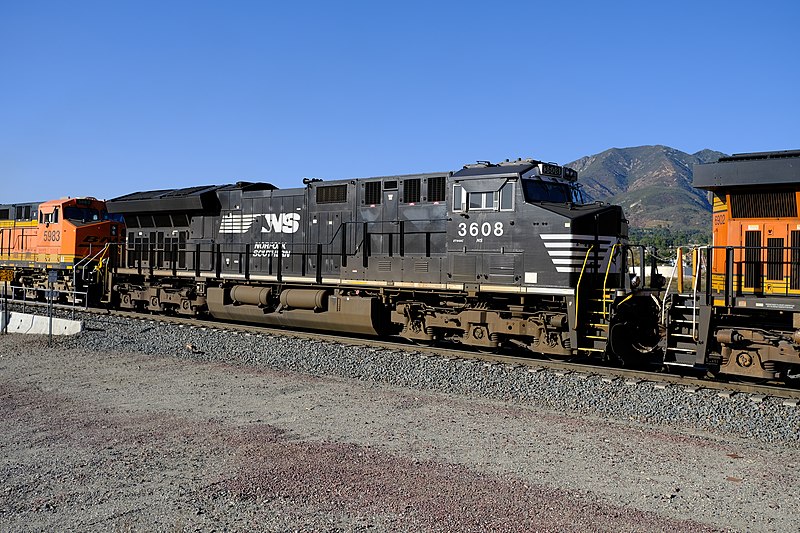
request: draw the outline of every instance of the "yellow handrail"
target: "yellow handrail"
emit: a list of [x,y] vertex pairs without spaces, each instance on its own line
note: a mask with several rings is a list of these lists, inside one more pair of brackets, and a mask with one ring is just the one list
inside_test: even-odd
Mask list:
[[604,279],[603,288],[604,292],[606,290],[607,282],[610,271],[610,267],[614,258],[615,249],[621,244],[616,242],[612,247],[610,252],[609,259],[606,270]]
[[99,258],[95,255],[93,259],[97,258],[98,263],[94,270],[101,271],[103,268],[105,263],[106,255],[109,249],[109,244],[106,244],[103,249],[99,254]]
[[575,315],[575,326],[577,329],[579,316],[578,312],[579,308],[579,291],[582,279],[588,259],[589,255],[593,249],[595,245],[591,245],[587,250],[579,277],[576,287]]
[[[614,257],[615,250],[620,243],[615,243],[611,248],[608,262],[605,274],[603,286],[603,290],[602,294],[604,299],[606,294],[607,288],[607,282],[610,271],[610,267]],[[607,314],[606,309],[605,303],[604,301],[603,310],[603,318],[605,319]]]

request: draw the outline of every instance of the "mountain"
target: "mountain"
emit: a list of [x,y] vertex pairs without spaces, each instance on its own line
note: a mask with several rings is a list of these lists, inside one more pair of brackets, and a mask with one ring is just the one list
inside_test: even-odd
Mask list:
[[726,154],[707,149],[691,154],[662,145],[622,148],[613,148],[597,154],[584,157],[566,165],[579,171],[579,182],[589,198],[621,205],[632,227],[645,228],[664,227],[674,231],[695,230],[706,230],[710,223],[710,207],[706,192],[692,188],[693,164],[713,162]]

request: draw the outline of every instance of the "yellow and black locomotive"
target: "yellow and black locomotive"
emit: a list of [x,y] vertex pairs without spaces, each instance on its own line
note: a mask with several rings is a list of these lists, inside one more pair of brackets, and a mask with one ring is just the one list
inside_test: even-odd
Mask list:
[[665,360],[669,365],[700,366],[717,373],[760,379],[789,379],[800,372],[800,215],[798,211],[800,192],[800,150],[742,154],[722,158],[716,163],[697,165],[694,170],[694,187],[708,190],[713,207],[713,245],[699,250],[702,261],[706,265],[705,274],[697,276],[701,269],[696,269],[693,290],[673,297],[666,310]]

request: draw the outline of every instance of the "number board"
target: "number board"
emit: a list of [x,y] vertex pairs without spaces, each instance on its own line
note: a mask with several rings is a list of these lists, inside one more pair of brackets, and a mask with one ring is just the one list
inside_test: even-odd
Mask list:
[[13,270],[3,269],[5,270],[0,270],[0,281],[5,282],[12,282],[14,279],[14,272]]
[[560,177],[561,175],[562,167],[558,166],[558,165],[546,163],[541,163],[541,173],[545,175]]

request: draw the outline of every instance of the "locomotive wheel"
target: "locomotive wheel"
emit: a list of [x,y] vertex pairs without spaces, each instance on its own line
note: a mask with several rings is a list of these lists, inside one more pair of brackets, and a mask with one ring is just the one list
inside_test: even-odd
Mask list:
[[636,368],[644,366],[651,361],[652,357],[657,351],[657,345],[651,346],[643,344],[642,340],[646,338],[638,328],[627,323],[619,323],[612,325],[609,334],[609,346],[612,357],[616,357],[619,363],[623,366],[631,368]]

